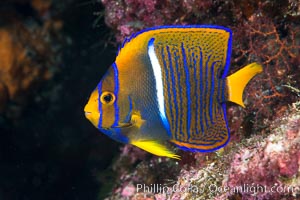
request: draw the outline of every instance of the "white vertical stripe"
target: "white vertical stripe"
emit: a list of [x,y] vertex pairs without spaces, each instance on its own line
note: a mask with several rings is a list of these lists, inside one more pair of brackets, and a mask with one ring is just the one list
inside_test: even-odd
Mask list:
[[169,130],[169,124],[166,117],[164,103],[163,83],[162,74],[162,69],[159,63],[159,61],[155,53],[154,44],[154,38],[153,38],[149,41],[148,46],[148,53],[153,71],[155,79],[156,90],[156,94],[159,108],[160,116],[162,120],[165,127],[166,128]]

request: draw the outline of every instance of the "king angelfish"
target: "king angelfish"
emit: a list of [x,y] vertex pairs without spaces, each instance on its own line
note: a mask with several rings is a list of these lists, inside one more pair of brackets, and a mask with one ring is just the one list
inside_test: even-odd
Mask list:
[[192,25],[188,26],[165,26],[150,28],[134,34],[122,44],[115,61],[93,91],[87,104],[84,109],[86,118],[103,133],[117,141],[134,145],[155,155],[176,158],[180,157],[165,145],[167,141],[171,142],[181,149],[196,152],[210,152],[222,148],[228,143],[230,136],[226,114],[226,102],[230,101],[244,107],[242,98],[244,89],[251,78],[262,71],[261,65],[254,63],[250,64],[231,75],[227,76],[229,70],[232,39],[232,34],[229,28],[217,26],[209,26]]

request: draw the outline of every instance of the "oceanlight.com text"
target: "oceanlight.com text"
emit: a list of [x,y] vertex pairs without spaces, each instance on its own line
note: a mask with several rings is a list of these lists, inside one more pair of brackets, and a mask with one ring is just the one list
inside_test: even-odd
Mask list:
[[201,187],[191,184],[187,186],[185,185],[184,187],[177,184],[171,185],[173,186],[168,186],[161,184],[152,184],[148,185],[144,184],[137,184],[136,187],[136,191],[138,192],[149,193],[158,193],[171,194],[177,192],[181,193],[186,192],[191,193],[195,193],[199,194],[204,192],[213,194],[216,193],[220,194],[223,193],[231,193],[229,194],[242,193],[252,194],[254,195],[260,193],[286,193],[295,194],[300,193],[300,186],[290,187],[292,186],[284,186],[277,184],[275,184],[271,186],[264,186],[257,184],[245,184],[238,186],[233,187],[227,186],[219,186],[215,184],[206,185]]

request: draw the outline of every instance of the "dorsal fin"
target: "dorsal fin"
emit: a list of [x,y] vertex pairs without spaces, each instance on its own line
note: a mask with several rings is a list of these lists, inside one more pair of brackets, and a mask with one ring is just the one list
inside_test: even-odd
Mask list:
[[136,37],[139,33],[134,33],[129,37],[125,37],[124,41],[122,43],[118,48],[117,56],[122,49],[123,47],[124,49],[125,45],[129,43],[132,39]]

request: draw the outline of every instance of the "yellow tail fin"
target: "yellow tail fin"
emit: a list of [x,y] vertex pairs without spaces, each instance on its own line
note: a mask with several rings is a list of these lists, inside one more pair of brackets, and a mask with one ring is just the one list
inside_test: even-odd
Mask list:
[[245,106],[242,99],[244,89],[250,80],[257,74],[262,72],[263,70],[262,66],[257,63],[251,63],[233,74],[227,77],[228,95],[228,101],[234,102],[235,103],[243,107],[245,107]]
[[136,146],[146,151],[158,156],[163,156],[172,158],[176,159],[180,159],[180,156],[179,156],[175,154],[164,146],[156,141],[148,140],[138,140],[136,141],[132,141],[130,142],[131,144]]

